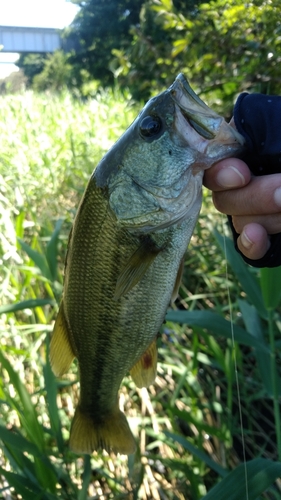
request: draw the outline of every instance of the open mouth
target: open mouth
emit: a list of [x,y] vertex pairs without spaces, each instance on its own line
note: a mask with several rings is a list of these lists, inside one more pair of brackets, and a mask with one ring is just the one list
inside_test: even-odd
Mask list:
[[[170,88],[171,95],[173,99],[179,107],[182,114],[193,129],[203,138],[207,140],[211,140],[215,139],[223,123],[228,127],[223,117],[222,117],[210,109],[196,94],[191,87],[183,74],[179,74]],[[242,145],[244,141],[243,137],[234,129],[232,127],[231,134],[231,142],[237,142]]]
[[205,139],[210,140],[214,139],[216,135],[213,131],[210,130],[205,126],[199,123],[193,118],[192,119],[191,113],[189,113],[181,106],[179,106],[182,114],[189,124],[194,128],[197,133]]
[[171,88],[171,95],[178,105],[182,114],[191,126],[195,129],[197,133],[205,139],[210,140],[214,139],[223,119],[217,114],[212,112],[208,106],[199,98],[190,86],[183,74],[179,74]]

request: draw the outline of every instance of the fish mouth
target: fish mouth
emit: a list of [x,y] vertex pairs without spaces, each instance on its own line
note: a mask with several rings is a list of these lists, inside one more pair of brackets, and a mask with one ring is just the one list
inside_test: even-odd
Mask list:
[[207,141],[212,141],[216,140],[225,145],[235,145],[244,146],[245,140],[239,132],[228,124],[226,122],[223,117],[211,110],[196,94],[191,87],[183,74],[179,74],[169,90],[172,98],[178,106],[185,119],[200,136]]

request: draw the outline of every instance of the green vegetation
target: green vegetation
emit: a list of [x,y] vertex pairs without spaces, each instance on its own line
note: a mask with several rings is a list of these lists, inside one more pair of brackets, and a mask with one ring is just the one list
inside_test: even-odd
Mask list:
[[230,114],[235,96],[243,90],[276,94],[281,93],[280,64],[281,5],[279,0],[213,0],[207,2],[200,0],[86,0],[71,0],[81,7],[71,26],[64,31],[65,54],[59,52],[48,57],[34,54],[22,55],[18,64],[24,71],[29,83],[35,88],[60,88],[66,86],[82,96],[93,95],[92,79],[103,87],[113,87],[117,85],[122,89],[129,89],[135,100],[146,99],[162,88],[166,88],[177,73],[184,72],[195,88],[201,92],[208,102],[224,113]]
[[224,218],[214,212],[208,193],[204,191],[204,206],[186,257],[186,265],[179,298],[169,311],[159,339],[158,378],[148,390],[137,390],[129,377],[124,380],[119,399],[137,439],[138,451],[134,456],[126,457],[95,453],[91,456],[75,456],[67,447],[70,426],[78,396],[77,369],[76,364],[64,378],[55,380],[48,361],[48,345],[62,290],[64,260],[69,232],[76,208],[90,173],[104,153],[137,114],[129,95],[110,91],[97,94],[95,99],[82,103],[65,91],[60,96],[49,93],[39,95],[30,91],[19,95],[1,97],[0,102],[0,323],[1,339],[0,362],[0,498],[32,500],[141,499],[219,500],[262,499],[281,499],[280,373],[281,325],[280,292],[281,269],[257,271],[245,265],[232,248]]
[[75,456],[68,448],[69,431],[79,393],[76,363],[65,377],[56,380],[48,362],[49,342],[62,291],[64,261],[69,233],[75,212],[89,176],[100,159],[135,117],[144,99],[170,85],[177,72],[184,72],[200,95],[215,109],[230,117],[235,96],[242,90],[281,94],[280,72],[281,8],[279,0],[214,0],[207,2],[198,0],[70,0],[82,7],[72,24],[64,33],[65,50],[48,55],[22,55],[18,64],[22,71],[0,82],[0,127],[0,444],[0,498],[32,500],[140,499],[169,500],[249,500],[260,499],[279,500],[281,496],[281,433],[280,402],[281,392],[281,315],[280,268],[260,271],[246,266],[234,250],[224,218],[216,213],[206,190],[202,211],[186,257],[184,276],[177,301],[170,308],[159,339],[158,375],[155,384],[148,389],[137,390],[129,377],[125,377],[119,399],[138,442],[138,452],[130,458],[99,453],[88,456]]

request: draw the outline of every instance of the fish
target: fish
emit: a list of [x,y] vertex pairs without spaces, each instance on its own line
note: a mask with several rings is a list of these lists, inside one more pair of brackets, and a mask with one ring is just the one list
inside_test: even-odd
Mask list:
[[125,415],[119,408],[119,389],[124,377],[129,373],[137,387],[147,387],[154,382],[157,371],[157,338],[169,304],[177,295],[183,268],[184,256],[200,211],[202,200],[202,180],[204,171],[219,160],[238,154],[243,148],[244,138],[219,115],[211,110],[193,91],[184,75],[180,74],[168,89],[149,100],[132,124],[100,161],[90,178],[78,208],[70,234],[65,265],[63,294],[50,345],[50,362],[55,376],[60,377],[68,371],[74,359],[78,360],[80,387],[80,394],[70,431],[69,446],[74,452],[88,454],[101,449],[111,452],[129,455],[136,451],[136,442]]

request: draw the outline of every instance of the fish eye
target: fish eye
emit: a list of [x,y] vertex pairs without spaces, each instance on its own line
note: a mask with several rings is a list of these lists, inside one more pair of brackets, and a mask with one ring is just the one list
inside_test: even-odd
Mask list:
[[144,117],[140,124],[140,134],[144,137],[149,138],[154,136],[159,133],[162,127],[162,124],[160,118],[156,116],[149,116],[151,115]]

